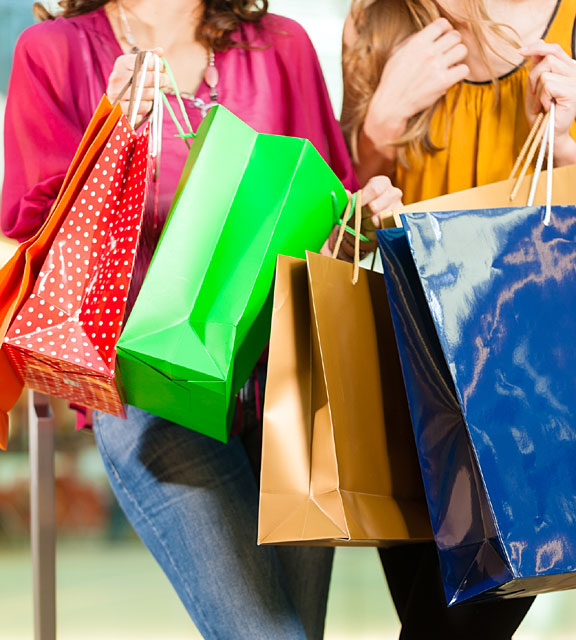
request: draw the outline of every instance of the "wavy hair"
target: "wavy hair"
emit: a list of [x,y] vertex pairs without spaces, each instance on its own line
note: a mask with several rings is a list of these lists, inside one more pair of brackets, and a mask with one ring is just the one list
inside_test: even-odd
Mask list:
[[[204,0],[204,16],[198,28],[197,36],[198,40],[216,51],[223,51],[234,47],[249,48],[249,43],[236,40],[232,38],[232,34],[236,31],[242,22],[248,22],[257,23],[268,12],[268,0]],[[58,15],[66,17],[78,16],[96,10],[114,0],[60,0],[59,4],[61,10]],[[41,2],[34,2],[34,14],[41,20],[52,19],[56,16],[47,10]]]
[[[518,42],[510,34],[515,34],[514,30],[507,26],[493,21],[488,14],[483,0],[468,0],[464,3],[466,15],[459,16],[449,13],[432,0],[352,0],[351,16],[357,35],[355,42],[343,51],[344,94],[341,124],[354,161],[358,161],[357,145],[371,99],[378,86],[382,72],[395,47],[407,37],[420,30],[439,17],[445,17],[455,26],[465,23],[471,30],[489,74],[497,89],[496,79],[489,65],[487,52],[490,51],[501,57],[488,40],[486,33],[490,32],[505,42],[519,46]],[[408,149],[417,154],[422,151],[433,152],[438,150],[431,140],[429,132],[432,117],[444,98],[440,98],[437,102],[409,119],[405,133],[393,143],[398,149],[398,160],[406,166]]]

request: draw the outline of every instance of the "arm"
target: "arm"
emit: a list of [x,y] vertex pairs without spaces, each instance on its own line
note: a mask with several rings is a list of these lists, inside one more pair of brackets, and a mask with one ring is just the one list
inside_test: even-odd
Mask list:
[[[361,185],[378,172],[393,176],[396,162],[397,151],[393,143],[405,133],[410,119],[435,103],[450,87],[464,79],[470,73],[463,61],[468,54],[459,34],[445,18],[439,18],[405,40],[396,47],[385,65],[377,88],[370,101],[358,142],[358,160],[355,166],[357,175]],[[344,31],[343,48],[353,46],[356,34],[349,18]]]
[[[22,241],[33,235],[47,217],[98,100],[104,91],[103,80],[109,73],[107,92],[112,101],[133,73],[135,55],[118,56],[112,69],[113,58],[104,57],[104,62],[87,58],[90,53],[72,21],[60,19],[35,25],[24,32],[16,45],[6,105],[4,142],[6,163],[0,214],[0,222],[5,235]],[[153,74],[148,75],[140,110],[141,115],[149,108]],[[127,99],[120,104],[127,110]],[[165,83],[165,75],[160,79]]]
[[58,192],[86,124],[79,113],[70,86],[73,82],[68,64],[70,57],[66,39],[53,29],[47,29],[42,25],[37,25],[23,32],[16,46],[6,105],[4,142],[6,159],[1,208],[2,231],[8,236],[22,241],[34,234],[46,217]]

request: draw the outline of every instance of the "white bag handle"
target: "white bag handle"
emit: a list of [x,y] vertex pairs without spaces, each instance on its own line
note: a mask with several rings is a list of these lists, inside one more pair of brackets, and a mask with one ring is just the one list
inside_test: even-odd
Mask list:
[[555,107],[555,102],[551,101],[549,113],[536,164],[534,173],[532,179],[527,205],[531,207],[534,203],[536,189],[537,185],[543,165],[546,146],[548,146],[547,171],[546,199],[545,214],[543,224],[547,226],[550,224],[551,216],[551,206],[553,179],[554,135]]
[[162,99],[160,88],[160,69],[161,61],[159,56],[150,51],[146,51],[141,69],[138,87],[131,116],[130,123],[133,129],[136,125],[138,110],[142,100],[145,80],[149,62],[151,57],[153,57],[154,63],[154,94],[152,111],[150,119],[151,125],[151,156],[156,158],[159,154],[161,149],[163,112]]

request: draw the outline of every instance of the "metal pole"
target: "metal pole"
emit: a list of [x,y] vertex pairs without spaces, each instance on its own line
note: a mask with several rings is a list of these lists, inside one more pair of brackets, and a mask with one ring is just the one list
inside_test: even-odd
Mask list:
[[31,542],[33,570],[33,588],[35,640],[55,640],[56,636],[55,542],[56,538],[55,528],[54,487],[54,421],[49,402],[49,396],[30,390],[28,400],[29,429]]

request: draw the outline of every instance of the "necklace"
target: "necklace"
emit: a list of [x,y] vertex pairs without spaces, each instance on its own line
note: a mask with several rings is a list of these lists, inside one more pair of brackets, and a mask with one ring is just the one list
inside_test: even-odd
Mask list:
[[[217,87],[219,80],[219,75],[218,70],[215,65],[215,54],[213,49],[209,47],[207,59],[207,65],[203,76],[203,80],[210,89],[210,101],[208,104],[202,99],[189,92],[181,92],[181,96],[191,101],[193,105],[201,111],[202,117],[205,117],[209,109],[218,104],[218,92]],[[126,15],[122,0],[116,0],[121,24],[122,37],[131,49],[131,53],[136,53],[141,50],[136,43]],[[173,89],[166,89],[165,93],[174,93]]]

